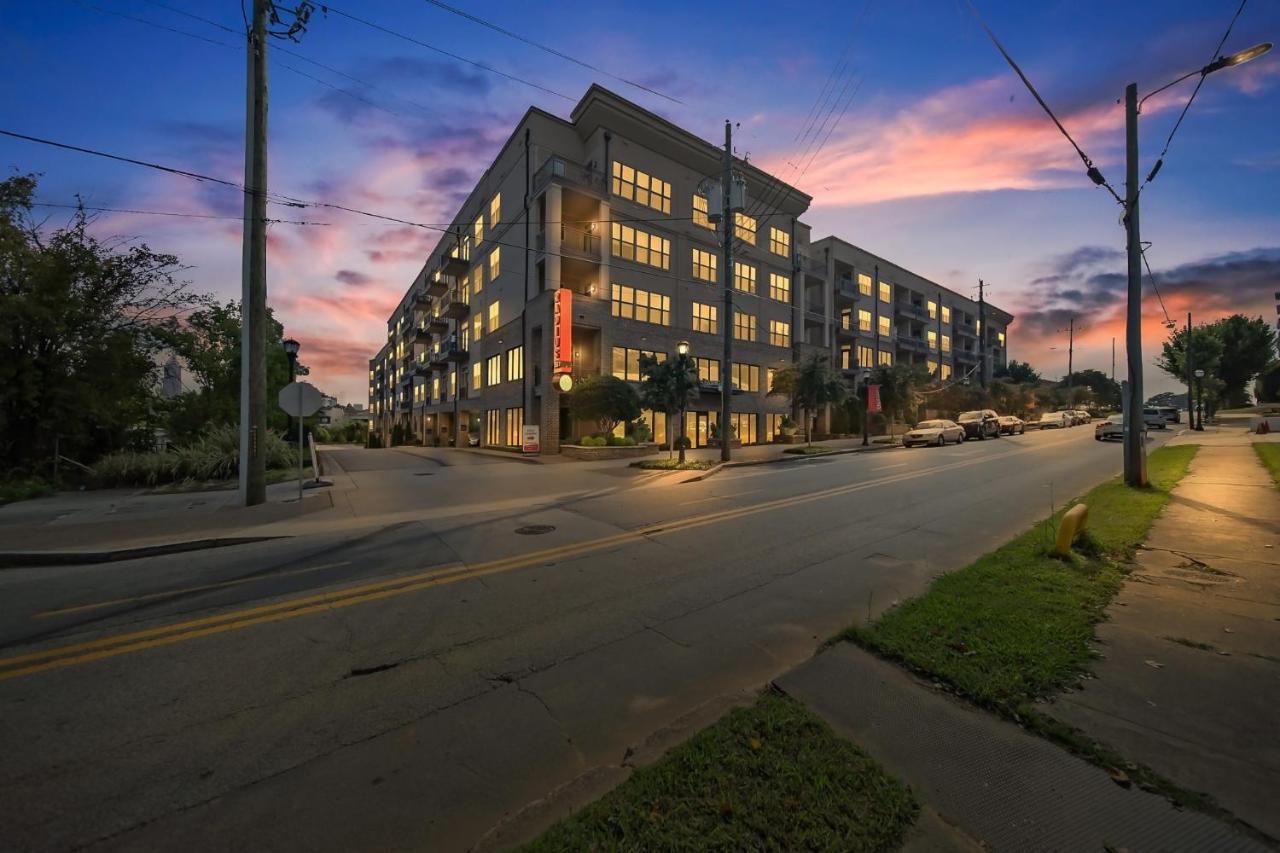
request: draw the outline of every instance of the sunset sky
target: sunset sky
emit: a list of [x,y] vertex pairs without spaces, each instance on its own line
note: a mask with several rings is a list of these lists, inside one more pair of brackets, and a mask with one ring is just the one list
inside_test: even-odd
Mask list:
[[[727,117],[739,122],[738,153],[796,183],[815,198],[807,218],[815,238],[832,233],[966,294],[984,278],[992,301],[1017,315],[1009,354],[1055,377],[1065,373],[1066,318],[1077,316],[1076,367],[1110,371],[1112,336],[1123,373],[1124,243],[1116,202],[1086,179],[1079,158],[1015,77],[960,0],[854,0],[807,3],[531,3],[454,1],[456,6],[607,72],[665,93],[678,103],[539,50],[421,0],[344,0],[337,8],[531,83],[527,85],[356,23],[339,13],[317,14],[299,45],[272,40],[269,188],[283,195],[334,202],[423,223],[446,223],[530,104],[565,117],[593,80],[713,141]],[[239,181],[243,176],[244,66],[241,37],[163,7],[183,8],[233,30],[244,28],[235,0],[58,0],[37,4],[5,1],[0,32],[0,127]],[[1183,323],[1187,309],[1206,321],[1238,310],[1275,319],[1273,292],[1280,290],[1280,50],[1208,78],[1173,142],[1161,173],[1142,195],[1143,238],[1169,313]],[[1207,62],[1239,4],[1237,0],[1181,2],[975,2],[986,20],[1117,191],[1123,185],[1123,87],[1134,80],[1143,93]],[[329,223],[270,226],[269,301],[301,349],[315,384],[344,401],[365,402],[367,362],[384,338],[388,314],[439,237],[436,232],[325,210],[270,208],[269,216]],[[40,201],[110,207],[240,217],[236,190],[1,137],[0,164],[8,171],[43,173]],[[232,299],[240,294],[240,221],[111,213],[95,225],[103,235],[130,235],[182,258],[196,287]],[[797,136],[846,50],[858,92],[804,173]],[[1140,126],[1144,174],[1156,157],[1195,80],[1146,103]],[[1238,20],[1223,52],[1280,39],[1280,4],[1252,0]],[[1164,334],[1163,313],[1149,285],[1144,306],[1145,355],[1149,365]],[[1148,367],[1147,393],[1176,389],[1176,383]],[[330,65],[360,83],[307,63]]]

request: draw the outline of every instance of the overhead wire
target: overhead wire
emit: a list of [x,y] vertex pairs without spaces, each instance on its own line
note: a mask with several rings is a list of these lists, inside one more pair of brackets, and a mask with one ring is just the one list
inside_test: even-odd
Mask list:
[[[170,211],[162,211],[95,206],[80,204],[45,202],[34,202],[32,206],[54,208],[87,210],[87,211],[187,218],[214,220],[245,221],[245,217],[237,216]],[[275,219],[269,218],[265,222],[276,224],[287,224],[307,226],[328,226],[332,223],[316,221]]]
[[997,49],[1037,102],[1072,146],[1085,165],[1087,174],[1094,183],[1105,188],[1113,197],[1118,204],[1124,205],[1124,201],[1074,139],[1051,109],[1019,66],[986,23],[971,0],[965,0],[969,10]]
[[644,84],[615,74],[579,59],[573,56],[504,28],[493,22],[438,0],[424,0],[428,3],[451,13],[567,61],[677,104],[684,104],[681,100]]

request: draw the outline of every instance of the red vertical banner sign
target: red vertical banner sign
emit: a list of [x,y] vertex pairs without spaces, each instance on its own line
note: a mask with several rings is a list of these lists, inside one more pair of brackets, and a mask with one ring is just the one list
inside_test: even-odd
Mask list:
[[867,387],[868,398],[867,399],[867,410],[871,413],[880,413],[882,410],[880,394],[880,386],[877,384],[869,384]]
[[553,319],[554,330],[553,351],[554,374],[571,374],[572,367],[572,290],[563,287],[555,291]]

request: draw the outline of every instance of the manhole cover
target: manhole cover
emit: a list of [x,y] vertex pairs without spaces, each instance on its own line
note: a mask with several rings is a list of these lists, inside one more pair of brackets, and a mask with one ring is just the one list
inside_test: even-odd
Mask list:
[[555,530],[555,527],[550,525],[528,525],[516,529],[515,532],[521,535],[540,535],[549,533]]

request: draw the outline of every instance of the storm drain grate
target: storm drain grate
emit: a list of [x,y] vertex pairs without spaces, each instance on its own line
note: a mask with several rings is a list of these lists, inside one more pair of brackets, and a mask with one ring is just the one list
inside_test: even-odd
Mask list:
[[549,533],[557,529],[553,526],[549,525],[528,525],[516,529],[515,532],[520,535],[540,535]]

